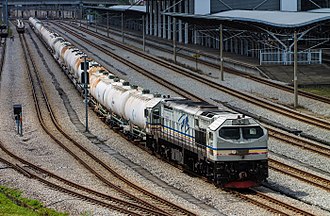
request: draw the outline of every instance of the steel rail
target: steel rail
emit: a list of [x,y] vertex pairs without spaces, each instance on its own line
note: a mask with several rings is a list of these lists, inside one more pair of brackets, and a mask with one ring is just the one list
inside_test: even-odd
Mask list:
[[[132,188],[150,198],[148,202],[142,199],[130,194],[124,190],[108,181],[99,174],[94,171],[90,168],[87,168],[95,175],[99,178],[109,186],[115,189],[121,193],[142,204],[149,207],[151,209],[156,209],[161,212],[162,212],[161,208],[166,207],[166,210],[169,211],[171,210],[183,213],[185,215],[194,215],[193,213],[177,205],[157,196],[138,186],[128,180],[119,174],[114,170],[102,161],[92,154],[85,148],[78,143],[68,135],[66,134],[58,123],[46,96],[45,91],[42,91],[46,102],[47,108],[51,117],[53,123],[59,132],[64,136],[77,147],[87,155],[99,164],[110,173],[118,179],[119,179],[126,184]],[[85,167],[89,166],[84,162],[77,156],[67,148],[59,143],[58,143],[76,159],[82,163]],[[152,204],[148,203],[151,202],[157,202],[163,205],[163,207],[156,207]],[[52,137],[54,135],[48,134]],[[35,64],[33,68],[36,68]],[[38,82],[41,83],[40,79]],[[56,139],[55,137],[52,139]]]
[[[113,54],[107,50],[90,41],[86,39],[85,39],[78,34],[77,34],[74,32],[66,28],[64,28],[65,30],[76,37],[77,37],[81,40],[88,44],[89,44],[94,47],[100,50],[105,53],[110,55],[111,57],[115,54]],[[294,207],[288,205],[288,208],[292,209],[293,208],[294,210]],[[277,200],[276,202],[281,202]],[[59,27],[62,28],[63,28],[63,26]],[[302,209],[301,212],[303,212]],[[205,100],[200,100],[203,101]],[[178,88],[177,86],[176,88]],[[260,205],[262,205],[261,203]],[[268,206],[267,208],[269,208]],[[181,88],[180,89],[181,91]]]
[[[277,129],[266,126],[266,127],[270,132],[270,136],[275,138],[286,142],[292,145],[295,145],[310,151],[312,151],[325,156],[329,157],[330,153],[329,148],[323,145],[295,136],[291,134],[286,133]],[[129,66],[134,69],[136,67],[134,63],[128,62],[124,59],[117,55],[112,53],[105,48],[102,47],[93,42],[86,39],[74,32],[67,28],[65,28],[66,31],[88,44],[100,50],[104,53],[111,56],[117,60],[118,59],[123,63]],[[190,98],[191,100],[205,101],[205,99],[199,97],[197,98],[193,95],[182,88],[175,86],[167,80],[161,79],[160,84],[164,86],[171,86],[171,90],[184,97]],[[150,73],[145,69],[142,71],[140,67],[138,71],[144,75]],[[153,80],[157,81],[158,76],[152,75]],[[63,26],[59,27],[63,29]],[[182,91],[185,94],[181,94]],[[209,83],[204,83],[207,84]]]
[[[49,187],[53,188],[58,191],[66,193],[92,203],[115,210],[122,213],[132,215],[143,215],[151,213],[155,215],[162,215],[166,216],[168,214],[162,214],[158,212],[153,212],[149,209],[145,209],[145,211],[142,211],[143,208],[122,200],[97,192],[74,183],[66,180],[58,176],[40,168],[32,164],[27,162],[26,164],[31,165],[39,171],[41,171],[49,176],[50,176],[59,180],[65,184],[75,188],[89,193],[97,196],[100,198],[106,199],[112,202],[119,203],[124,207],[119,207],[110,203],[85,195],[73,190],[64,187],[38,176],[38,175],[34,174],[21,166],[12,163],[5,159],[0,156],[0,161],[6,164],[11,167],[18,172],[29,178],[33,178]],[[142,213],[137,213],[131,210],[127,209],[131,208],[141,212]],[[0,141],[1,150],[4,148]],[[18,157],[17,160],[22,161]]]
[[[226,73],[228,73],[258,82],[293,94],[293,87],[286,85],[280,84],[268,79],[261,77],[248,73],[230,68],[225,66]],[[154,42],[155,44],[146,42],[146,45],[161,51],[171,54],[173,53],[172,43],[166,43],[166,41],[162,41],[153,39],[152,37],[147,40]],[[298,95],[301,96],[312,99],[329,104],[330,104],[330,98],[318,95],[308,92],[302,90],[298,90]],[[228,59],[224,59],[224,62],[232,63],[237,64],[241,66],[253,69],[260,70],[256,66],[244,63],[239,61]],[[201,59],[197,59],[199,63],[211,67],[215,69],[219,69],[219,65],[213,62]],[[177,52],[177,56],[194,62],[197,60],[191,55],[187,55],[182,53]],[[191,54],[195,54],[197,50],[183,46],[178,45],[177,48],[183,50],[190,52]],[[139,43],[141,43],[140,35],[129,34],[134,37],[129,37],[129,40]],[[213,60],[219,62],[219,58],[212,55],[204,52],[204,53],[199,54]],[[89,30],[87,31],[92,32],[92,29],[86,29],[85,27],[81,27],[66,23],[70,25],[75,28]],[[111,33],[121,37],[121,33],[117,33],[117,31],[113,31]],[[168,46],[168,49],[161,46],[157,46],[156,44],[162,44]],[[126,31],[126,35],[128,34]]]
[[[297,120],[325,129],[330,130],[330,122],[325,120],[314,117],[297,111],[293,109],[290,109],[268,101],[234,89],[225,86],[210,80],[206,80],[202,77],[198,75],[187,72],[177,65],[171,64],[159,58],[156,58],[141,51],[107,38],[104,36],[100,35],[88,30],[81,30],[99,39],[119,47],[127,51],[144,58],[150,61],[160,65],[182,75],[186,76],[202,83],[217,90],[219,90],[235,97],[245,101],[261,107]],[[65,29],[71,32],[73,31],[64,26],[60,26],[56,23],[52,23],[58,26]],[[80,37],[85,43],[87,39],[80,36]],[[74,33],[71,34],[75,35]]]

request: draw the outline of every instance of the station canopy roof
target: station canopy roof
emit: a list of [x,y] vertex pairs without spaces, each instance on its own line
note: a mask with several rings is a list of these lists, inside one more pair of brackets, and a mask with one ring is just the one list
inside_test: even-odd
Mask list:
[[191,21],[196,20],[199,22],[212,20],[218,23],[223,23],[229,25],[233,25],[241,23],[249,24],[257,26],[266,26],[274,28],[299,28],[309,26],[317,23],[326,22],[330,22],[330,11],[325,10],[312,12],[298,12],[276,11],[270,11],[248,10],[231,10],[212,14],[187,14],[171,12],[164,14],[186,20],[188,19]]
[[135,12],[146,13],[146,6],[130,5],[116,5],[114,6],[110,6],[108,9],[115,11],[123,12],[128,11]]

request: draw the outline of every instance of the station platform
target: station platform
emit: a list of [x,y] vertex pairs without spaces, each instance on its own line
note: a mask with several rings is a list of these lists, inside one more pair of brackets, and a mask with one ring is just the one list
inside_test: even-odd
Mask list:
[[[330,85],[330,66],[326,64],[320,64],[318,65],[298,65],[297,71],[298,85],[302,87],[324,85]],[[281,66],[270,66],[258,66],[269,78],[287,83],[290,85],[293,85],[293,65],[287,66],[279,65]]]
[[[234,62],[236,65],[241,63],[242,67],[237,67],[239,68],[248,67],[252,69],[253,67],[257,70],[262,71],[262,74],[271,79],[283,82],[289,85],[293,85],[293,65],[259,65],[259,60],[256,58],[225,52],[223,54],[225,62],[226,63]],[[297,74],[298,78],[298,85],[302,87],[307,86],[313,86],[330,85],[330,64],[324,59],[325,64],[301,65],[298,64]],[[190,49],[196,49],[203,53],[206,53],[215,57],[219,59],[219,50],[210,48],[203,47],[198,45],[190,45],[184,45]],[[243,71],[246,72],[246,70]]]

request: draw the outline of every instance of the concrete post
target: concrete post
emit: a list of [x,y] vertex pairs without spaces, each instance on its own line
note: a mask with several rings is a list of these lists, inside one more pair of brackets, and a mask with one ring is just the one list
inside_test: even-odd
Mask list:
[[145,17],[143,14],[142,19],[142,25],[143,39],[143,50],[145,53]]
[[176,18],[173,18],[173,53],[174,61],[176,64]]
[[223,26],[224,25],[220,24],[219,35],[219,42],[220,58],[220,75],[221,81],[224,81],[224,77],[223,64]]
[[298,67],[297,60],[298,51],[297,44],[297,33],[295,30],[294,35],[294,108],[296,109],[298,105],[298,88],[297,84],[298,80],[297,75],[297,65]]
[[107,37],[109,37],[109,12],[107,12]]
[[124,14],[122,11],[121,18],[121,24],[122,38],[122,43],[124,43]]

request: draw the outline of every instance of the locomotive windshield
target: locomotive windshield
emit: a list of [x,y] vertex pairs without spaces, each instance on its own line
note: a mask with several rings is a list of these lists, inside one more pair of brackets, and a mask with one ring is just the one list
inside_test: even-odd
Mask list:
[[220,129],[219,132],[220,137],[224,138],[225,139],[240,139],[240,131],[239,129],[241,128],[235,127],[224,127]]
[[237,140],[241,139],[239,138],[248,139],[257,139],[263,136],[264,134],[263,129],[259,126],[255,126],[251,127],[222,127],[219,131],[219,136],[224,139]]
[[257,126],[253,127],[243,127],[242,130],[243,139],[256,139],[261,137],[265,134],[264,133],[261,127],[260,126]]

